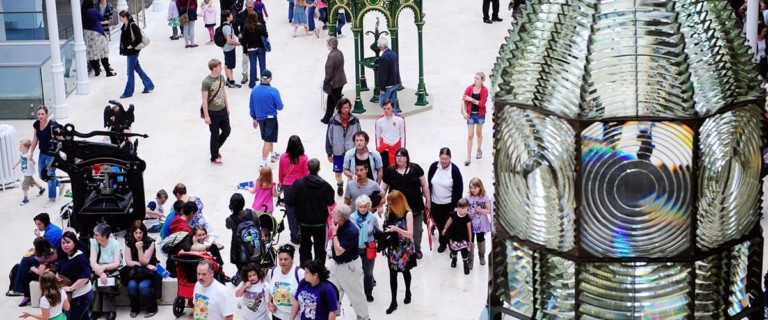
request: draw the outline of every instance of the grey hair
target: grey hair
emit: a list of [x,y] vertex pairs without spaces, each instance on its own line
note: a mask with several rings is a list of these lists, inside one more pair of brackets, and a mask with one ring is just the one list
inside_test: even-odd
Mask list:
[[380,47],[382,47],[389,48],[390,42],[389,44],[389,39],[385,37],[380,37],[377,42],[377,46]]
[[338,39],[334,36],[327,38],[327,43],[331,48],[336,49],[338,46]]
[[93,228],[94,233],[98,233],[103,237],[108,238],[111,234],[111,228],[109,224],[105,223],[99,223]]
[[209,271],[213,272],[214,270],[214,268],[213,263],[207,260],[203,259],[204,260],[200,260],[200,263],[199,261],[198,266],[207,266]]
[[333,212],[339,214],[341,217],[343,221],[348,221],[350,218],[351,213],[351,209],[348,205],[344,204],[337,204],[335,208],[334,207]]
[[358,196],[355,201],[355,206],[367,205],[370,206],[372,205],[372,202],[369,196],[364,194],[359,196]]

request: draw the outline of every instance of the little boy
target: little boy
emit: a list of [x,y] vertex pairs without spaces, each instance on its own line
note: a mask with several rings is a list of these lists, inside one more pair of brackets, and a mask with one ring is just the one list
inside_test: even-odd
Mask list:
[[22,139],[20,142],[20,146],[19,150],[21,154],[19,159],[13,167],[14,171],[17,166],[21,165],[21,170],[24,176],[24,179],[22,183],[22,189],[24,197],[20,205],[23,206],[29,203],[28,192],[31,185],[39,188],[38,197],[44,194],[46,189],[36,182],[33,178],[35,162],[30,156],[30,150],[32,142],[28,139]]
[[167,192],[163,188],[157,192],[155,200],[148,202],[147,206],[145,219],[144,223],[150,233],[155,233],[160,232],[163,225],[163,221],[166,217],[164,213],[163,205],[165,204],[168,198]]

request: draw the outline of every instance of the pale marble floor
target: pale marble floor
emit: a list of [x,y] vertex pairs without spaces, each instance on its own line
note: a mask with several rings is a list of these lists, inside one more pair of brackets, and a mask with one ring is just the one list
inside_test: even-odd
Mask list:
[[[150,138],[140,142],[139,154],[148,164],[144,175],[146,196],[150,199],[158,189],[171,190],[176,182],[184,182],[191,193],[205,200],[205,212],[213,225],[213,230],[228,240],[230,233],[224,227],[224,219],[228,214],[228,201],[235,183],[256,177],[261,143],[248,115],[249,89],[228,89],[233,131],[222,152],[226,166],[213,168],[208,161],[208,130],[198,115],[200,100],[200,82],[207,74],[207,61],[214,57],[224,60],[220,48],[207,45],[207,32],[199,20],[196,29],[198,49],[183,49],[183,41],[169,41],[170,29],[165,22],[166,13],[148,10],[146,31],[153,41],[140,55],[141,64],[157,86],[155,92],[143,96],[140,81],[134,97],[122,101],[136,105],[136,122],[133,127],[134,132],[149,134]],[[460,99],[464,88],[471,83],[475,72],[482,71],[489,75],[511,20],[491,25],[482,24],[480,3],[471,1],[425,1],[424,53],[426,86],[434,109],[408,118],[408,147],[413,161],[425,168],[437,158],[439,147],[447,146],[453,150],[455,163],[460,165],[465,157],[466,126],[459,113]],[[273,72],[273,85],[280,90],[286,107],[280,114],[280,139],[275,149],[283,151],[288,135],[297,134],[301,136],[309,156],[324,159],[324,127],[320,122],[319,90],[326,54],[324,35],[318,40],[314,36],[291,38],[292,29],[287,22],[287,1],[269,0],[265,3],[271,16],[268,25],[273,51],[267,55],[267,68]],[[400,304],[399,309],[388,317],[384,312],[389,303],[388,276],[384,259],[378,259],[375,274],[379,284],[374,290],[375,302],[369,304],[372,319],[476,319],[485,303],[487,286],[487,268],[477,266],[470,276],[464,276],[459,269],[450,269],[448,255],[427,251],[414,272],[413,302],[409,305]],[[1,227],[7,242],[0,250],[0,274],[6,274],[32,241],[32,217],[39,212],[54,212],[66,201],[60,199],[55,208],[43,209],[44,199],[34,198],[29,206],[19,207],[22,192],[18,189],[0,191],[0,206],[4,219]],[[108,100],[119,98],[125,83],[125,58],[117,55],[116,35],[111,44],[111,62],[119,75],[111,78],[91,77],[92,93],[88,95],[71,95],[68,100],[71,118],[60,121],[74,123],[79,131],[101,130],[101,113]],[[404,86],[415,89],[418,79],[417,37],[412,13],[406,10],[400,19],[400,65]],[[489,118],[485,127],[484,160],[474,160],[470,167],[461,166],[465,182],[474,177],[481,177],[489,190],[493,191],[491,145],[492,125]],[[354,70],[353,40],[348,24],[343,31],[348,37],[340,40],[340,47],[346,57],[346,71],[352,87]],[[28,308],[16,307],[20,299],[3,297],[0,306],[10,320]],[[32,121],[0,121],[17,127],[20,137],[32,138]],[[322,161],[321,175],[329,181],[333,180],[329,162]],[[155,319],[172,319],[170,307],[165,305]],[[366,30],[372,30],[376,14],[365,17]],[[362,120],[364,131],[373,132],[373,120]],[[346,303],[344,319],[354,319],[354,311]],[[118,319],[128,319],[128,307],[120,307]],[[367,35],[364,45],[369,46],[373,38]],[[404,297],[401,279],[399,301]],[[8,280],[3,276],[0,286],[5,287]],[[235,268],[228,264],[225,269],[231,273]],[[184,318],[191,318],[189,310]]]

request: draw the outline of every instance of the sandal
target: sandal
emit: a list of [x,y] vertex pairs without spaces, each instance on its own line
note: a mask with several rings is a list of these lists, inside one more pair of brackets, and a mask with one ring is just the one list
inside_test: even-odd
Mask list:
[[466,166],[470,166],[469,165],[471,162],[472,161],[468,159],[464,161],[464,165]]

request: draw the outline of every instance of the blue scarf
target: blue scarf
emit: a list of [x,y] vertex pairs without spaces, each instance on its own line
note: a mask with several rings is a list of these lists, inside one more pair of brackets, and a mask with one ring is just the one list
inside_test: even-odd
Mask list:
[[368,242],[369,230],[369,225],[374,219],[373,215],[369,210],[367,214],[363,215],[360,214],[358,210],[353,213],[352,219],[356,224],[358,228],[359,232],[359,248],[364,248]]

